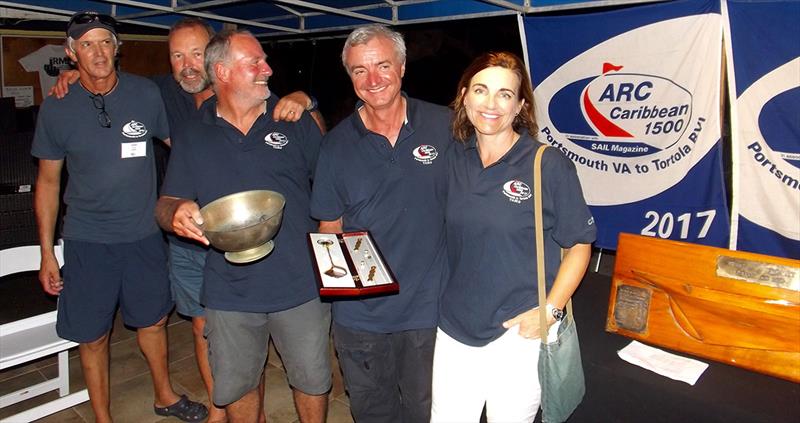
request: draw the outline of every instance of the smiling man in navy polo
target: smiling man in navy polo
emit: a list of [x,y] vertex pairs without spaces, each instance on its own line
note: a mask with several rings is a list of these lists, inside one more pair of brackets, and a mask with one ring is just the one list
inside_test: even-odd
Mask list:
[[355,112],[327,134],[320,153],[312,197],[311,215],[320,220],[320,232],[369,230],[401,286],[397,295],[358,300],[338,300],[333,304],[334,340],[350,401],[352,414],[357,422],[426,422],[430,420],[432,359],[438,315],[438,298],[444,270],[444,209],[445,161],[443,155],[450,142],[448,109],[408,97],[401,93],[401,80],[405,70],[405,45],[401,35],[384,27],[375,25],[358,28],[352,32],[345,43],[342,59],[360,101]]
[[272,70],[259,43],[249,32],[225,30],[215,35],[205,51],[205,67],[216,95],[202,104],[199,118],[180,123],[173,133],[173,148],[157,211],[159,224],[166,230],[209,244],[198,224],[203,224],[199,208],[225,195],[251,190],[271,190],[281,193],[286,199],[282,225],[275,239],[275,249],[266,257],[248,264],[229,264],[221,251],[210,248],[204,270],[202,301],[206,308],[206,332],[209,348],[209,357],[213,378],[213,403],[225,407],[230,422],[257,422],[263,397],[258,394],[270,336],[281,355],[293,393],[298,414],[302,422],[323,422],[327,408],[327,393],[331,385],[329,349],[330,306],[320,303],[305,239],[307,233],[315,230],[317,225],[309,216],[311,183],[321,140],[320,129],[305,111],[298,122],[275,122],[271,117],[277,102],[267,86]]

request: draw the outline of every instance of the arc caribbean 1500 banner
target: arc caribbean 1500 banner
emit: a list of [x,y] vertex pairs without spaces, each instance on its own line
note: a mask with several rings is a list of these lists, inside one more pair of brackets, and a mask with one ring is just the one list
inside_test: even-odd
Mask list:
[[522,18],[529,67],[534,85],[539,141],[556,147],[575,163],[587,202],[590,206],[598,227],[597,247],[615,249],[619,231],[727,247],[729,226],[721,164],[719,115],[722,27],[719,1],[685,0],[579,15]]

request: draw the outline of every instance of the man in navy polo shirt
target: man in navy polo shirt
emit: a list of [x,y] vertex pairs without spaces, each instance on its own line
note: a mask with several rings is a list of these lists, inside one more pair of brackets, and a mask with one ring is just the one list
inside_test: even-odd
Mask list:
[[[172,74],[158,75],[151,78],[159,87],[166,110],[170,128],[176,128],[180,123],[200,116],[199,109],[203,102],[214,95],[204,65],[205,48],[214,34],[213,28],[202,18],[186,17],[172,25],[168,36],[169,56]],[[210,400],[213,382],[209,365],[207,343],[203,334],[205,325],[205,315],[200,298],[207,247],[199,243],[169,234],[169,268],[172,294],[178,314],[191,317],[197,365]],[[316,109],[316,101],[300,90],[280,99],[273,112],[273,118],[277,120],[297,121],[305,108],[324,132],[324,120]],[[60,74],[58,82],[52,92],[61,99],[68,91],[68,85],[77,81],[79,76],[77,71],[65,71]],[[169,157],[169,147],[163,143],[155,143],[154,148],[159,180],[159,185]],[[224,409],[217,408],[211,403],[209,421],[225,421]]]
[[[59,295],[57,329],[59,336],[79,343],[82,368],[96,421],[111,422],[109,395],[109,334],[118,303],[126,326],[137,327],[137,339],[150,367],[155,396],[154,412],[161,415],[172,415],[187,421],[201,421],[208,415],[205,407],[176,394],[170,384],[167,362],[166,319],[173,306],[166,269],[166,254],[160,232],[153,217],[156,195],[155,165],[152,154],[153,137],[168,139],[168,128],[163,106],[157,87],[151,81],[132,75],[116,72],[114,67],[118,44],[113,17],[84,11],[71,17],[67,31],[66,54],[76,63],[81,79],[80,86],[61,100],[47,97],[40,110],[32,151],[40,159],[35,195],[35,209],[39,230],[42,258],[39,278],[46,293]],[[65,162],[70,176],[64,197],[68,209],[64,219],[65,261],[62,281],[53,248],[55,222],[58,212],[62,169]]]
[[306,112],[297,122],[276,122],[271,118],[276,101],[271,95],[267,84],[272,71],[257,40],[247,31],[223,31],[212,39],[205,52],[205,67],[216,95],[204,103],[200,110],[200,118],[179,124],[173,132],[173,151],[157,208],[158,220],[162,227],[179,235],[208,244],[197,224],[203,223],[199,208],[227,194],[256,189],[279,191],[286,199],[282,226],[275,240],[276,248],[268,257],[246,265],[230,264],[221,252],[211,248],[205,265],[202,301],[206,308],[206,332],[214,384],[213,403],[225,407],[231,421],[256,421],[260,407],[259,383],[266,358],[268,339],[272,337],[284,362],[300,419],[304,422],[323,421],[327,408],[327,393],[331,384],[328,339],[330,320],[329,307],[319,301],[304,234],[317,229],[308,212],[311,182],[322,135]]
[[350,399],[352,414],[357,422],[426,422],[430,420],[432,359],[438,318],[438,298],[445,268],[444,228],[445,162],[443,155],[450,142],[450,114],[448,109],[408,97],[401,92],[401,81],[405,68],[405,45],[401,35],[385,27],[374,25],[355,29],[345,42],[342,59],[360,101],[355,112],[327,134],[320,153],[312,197],[311,215],[320,220],[320,232],[370,230],[400,285],[399,295],[336,301],[333,306],[334,342]]
[[[177,128],[181,122],[201,117],[200,106],[214,95],[204,65],[205,48],[215,32],[207,22],[199,18],[187,17],[177,22],[171,27],[168,39],[172,74],[153,77],[159,87],[163,98],[171,128]],[[205,312],[200,301],[207,246],[169,233],[170,269],[171,286],[177,312],[192,319],[195,352],[201,376],[211,399],[213,382],[208,359],[208,346],[204,336]],[[277,120],[296,121],[300,118],[304,109],[310,112],[315,121],[324,129],[324,122],[315,107],[316,102],[300,90],[280,99],[271,116]],[[215,407],[212,402],[208,421],[225,421],[224,409]],[[162,154],[168,157],[168,150]]]

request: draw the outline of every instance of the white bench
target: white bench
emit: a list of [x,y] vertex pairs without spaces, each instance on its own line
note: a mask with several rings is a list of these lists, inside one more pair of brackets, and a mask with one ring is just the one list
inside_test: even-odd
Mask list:
[[[55,331],[56,311],[0,325],[0,370],[12,367],[54,354],[58,354],[58,377],[16,391],[0,397],[0,409],[55,390],[59,391],[59,398],[1,420],[0,423],[12,423],[29,422],[79,404],[88,400],[88,393],[86,389],[69,394],[69,365],[68,350],[79,344],[59,338]],[[40,246],[23,246],[0,251],[0,277],[21,272],[38,270],[40,263]],[[63,265],[63,248],[60,244],[55,247],[57,260]]]

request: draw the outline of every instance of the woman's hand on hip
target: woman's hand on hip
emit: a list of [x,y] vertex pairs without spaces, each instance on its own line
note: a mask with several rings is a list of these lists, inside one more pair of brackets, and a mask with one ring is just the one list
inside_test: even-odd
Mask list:
[[[519,324],[519,335],[525,338],[532,339],[540,339],[539,320],[539,308],[537,307],[520,314],[511,319],[508,320],[503,323],[503,327],[507,329]],[[547,316],[547,323],[548,325],[552,324],[554,320],[551,316]]]

